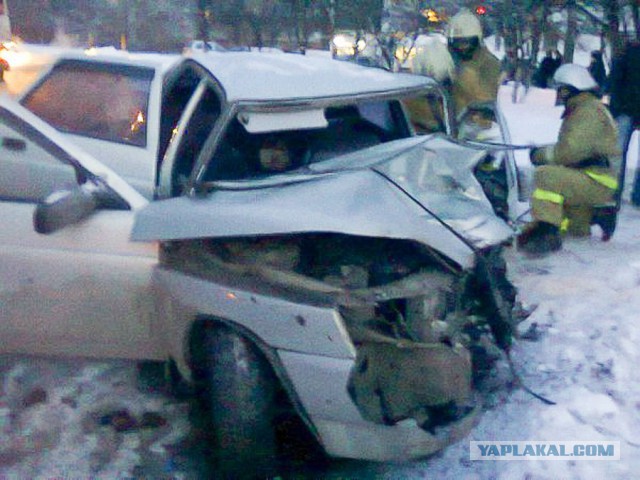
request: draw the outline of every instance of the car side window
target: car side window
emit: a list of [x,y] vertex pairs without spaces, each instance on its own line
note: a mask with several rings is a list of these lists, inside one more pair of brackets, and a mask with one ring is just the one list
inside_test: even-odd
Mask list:
[[125,65],[88,64],[69,60],[56,65],[40,84],[22,100],[24,106],[59,130],[68,133],[120,143],[144,147],[147,142],[147,122],[149,95],[154,72],[152,69]]
[[10,123],[11,118],[4,111],[0,111],[0,200],[27,202],[36,203],[41,201],[53,192],[60,190],[68,190],[78,186],[76,170],[73,166],[60,160],[50,151],[32,140],[27,136],[22,124]]

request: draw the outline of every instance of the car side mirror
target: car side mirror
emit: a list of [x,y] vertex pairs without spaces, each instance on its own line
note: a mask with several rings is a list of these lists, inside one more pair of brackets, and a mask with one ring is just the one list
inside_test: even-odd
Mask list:
[[79,187],[72,190],[65,190],[57,191],[48,196],[44,201],[37,205],[33,218],[33,222],[35,231],[42,234],[49,234],[65,227],[79,222],[90,215],[96,210],[98,203],[96,196],[92,192],[85,188]]

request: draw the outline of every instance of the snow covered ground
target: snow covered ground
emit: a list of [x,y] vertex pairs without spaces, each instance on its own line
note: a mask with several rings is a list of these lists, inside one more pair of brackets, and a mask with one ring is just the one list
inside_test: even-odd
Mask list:
[[[336,461],[324,472],[295,478],[356,479],[364,478],[405,479],[444,478],[469,479],[625,479],[637,477],[640,466],[640,324],[636,323],[640,309],[640,210],[624,202],[617,231],[610,243],[601,242],[595,230],[591,239],[567,239],[562,251],[541,259],[527,259],[512,248],[507,253],[511,275],[524,304],[538,306],[520,328],[529,334],[515,343],[512,356],[526,384],[534,390],[557,403],[547,406],[521,389],[497,391],[480,422],[469,437],[427,461],[401,465]],[[215,474],[204,474],[197,432],[190,431],[186,404],[149,389],[138,390],[134,366],[121,362],[61,361],[20,357],[0,357],[0,480],[28,479],[215,478]],[[621,455],[620,461],[469,461],[469,441],[620,441]],[[552,143],[557,133],[561,109],[553,106],[553,91],[532,89],[517,103],[512,103],[508,86],[501,91],[501,106],[511,126],[514,143]],[[637,143],[634,137],[629,169],[637,163]],[[519,157],[520,164],[528,168],[527,158]]]

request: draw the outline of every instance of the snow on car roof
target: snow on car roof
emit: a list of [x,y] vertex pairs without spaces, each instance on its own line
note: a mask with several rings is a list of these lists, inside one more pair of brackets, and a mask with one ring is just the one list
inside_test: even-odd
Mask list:
[[50,50],[55,53],[52,61],[58,62],[66,60],[78,60],[101,63],[116,64],[133,65],[152,68],[163,73],[179,62],[183,57],[178,54],[171,54],[151,52],[132,52],[120,50],[110,47],[105,47],[101,48],[91,48],[83,50],[79,49],[64,49]]
[[401,73],[395,74],[376,68],[364,67],[348,62],[315,56],[283,53],[248,52],[208,52],[189,56],[210,71],[224,88],[228,101],[249,100],[278,100],[329,97],[420,88],[437,84],[433,80],[426,77]]

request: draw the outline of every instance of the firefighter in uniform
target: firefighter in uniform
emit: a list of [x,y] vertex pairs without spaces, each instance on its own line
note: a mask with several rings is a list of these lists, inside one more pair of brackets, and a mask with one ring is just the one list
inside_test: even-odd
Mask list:
[[[454,62],[446,45],[436,37],[421,38],[416,50],[416,54],[411,63],[411,70],[412,74],[427,76],[436,80],[449,96],[455,68]],[[417,134],[426,134],[446,131],[444,105],[435,97],[428,97],[410,98],[403,101]]]
[[[550,146],[533,149],[530,154],[532,163],[537,166],[534,175],[534,190],[531,201],[533,221],[524,228],[517,241],[519,249],[527,253],[542,254],[561,249],[562,235],[566,233],[577,236],[589,236],[594,206],[612,202],[618,187],[618,173],[621,157],[617,139],[617,127],[607,108],[596,95],[598,85],[585,67],[574,64],[565,64],[555,72],[553,79],[557,93],[556,103],[565,105],[557,143]],[[606,229],[615,226],[615,217],[613,224],[603,225],[603,239],[607,240],[613,232]]]
[[461,9],[449,22],[447,33],[448,46],[456,66],[452,89],[452,95],[456,116],[460,115],[469,105],[475,102],[493,102],[497,100],[498,89],[502,79],[500,62],[484,45],[482,41],[483,37],[482,27],[477,17],[467,9]]

